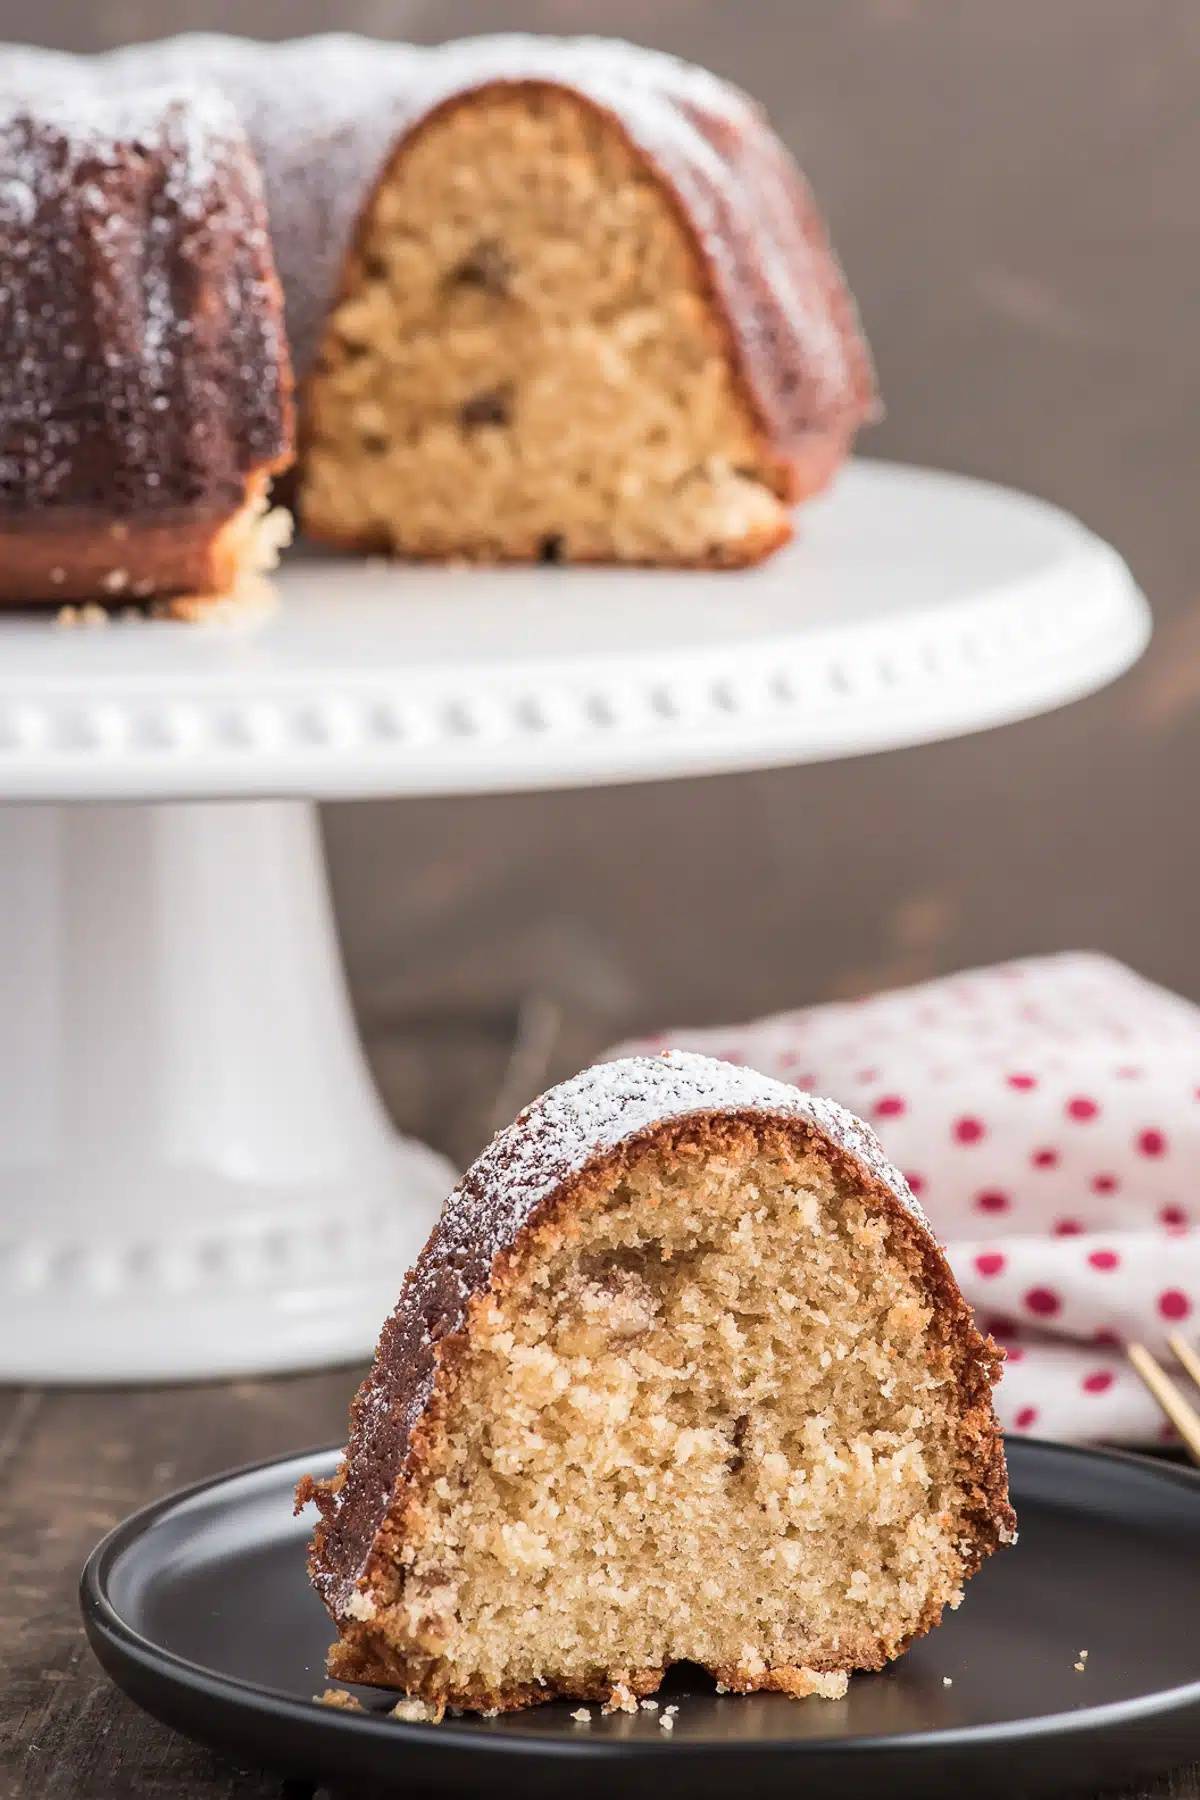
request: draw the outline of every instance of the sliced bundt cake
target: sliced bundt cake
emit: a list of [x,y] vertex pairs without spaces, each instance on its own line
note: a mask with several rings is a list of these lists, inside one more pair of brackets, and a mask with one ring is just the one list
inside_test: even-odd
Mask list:
[[236,114],[217,92],[149,89],[141,93],[64,92],[40,62],[26,77],[7,65],[0,71],[0,329],[5,351],[0,393],[0,602],[136,601],[167,596],[207,597],[227,593],[270,552],[262,527],[270,478],[291,453],[291,374],[259,173]]
[[853,1669],[877,1669],[959,1602],[964,1581],[1015,1527],[991,1397],[1000,1355],[979,1333],[915,1201],[867,1128],[836,1106],[706,1057],[675,1055],[598,1066],[546,1094],[495,1140],[454,1191],[383,1332],[373,1368],[353,1403],[348,1451],[333,1482],[300,1484],[320,1508],[310,1572],[338,1627],[329,1669],[341,1679],[396,1686],[437,1705],[511,1709],[559,1695],[611,1699],[652,1692],[675,1661],[703,1664],[728,1689],[837,1694]]
[[756,106],[731,85],[670,57],[617,42],[502,36],[420,48],[339,35],[271,45],[200,34],[86,58],[5,46],[0,86],[20,93],[54,88],[71,105],[91,94],[201,78],[221,90],[239,111],[261,163],[302,400],[298,508],[307,532],[342,547],[427,557],[725,565],[755,561],[790,536],[792,505],[824,487],[875,406],[874,376],[852,302],[809,188]]

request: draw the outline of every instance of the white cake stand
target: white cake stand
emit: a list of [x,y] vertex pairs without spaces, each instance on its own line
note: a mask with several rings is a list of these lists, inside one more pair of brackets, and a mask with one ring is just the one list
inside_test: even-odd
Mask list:
[[84,1381],[197,1377],[314,1366],[365,1354],[453,1176],[443,1158],[392,1133],[365,1069],[343,983],[318,844],[314,800],[561,787],[800,763],[927,741],[1033,714],[1097,688],[1135,660],[1148,637],[1148,609],[1117,554],[1065,514],[1014,493],[944,475],[860,462],[804,517],[800,541],[762,568],[739,574],[555,570],[450,571],[301,558],[281,573],[282,606],[264,620],[193,628],[138,620],[70,631],[29,615],[0,622],[0,930],[0,1378]]

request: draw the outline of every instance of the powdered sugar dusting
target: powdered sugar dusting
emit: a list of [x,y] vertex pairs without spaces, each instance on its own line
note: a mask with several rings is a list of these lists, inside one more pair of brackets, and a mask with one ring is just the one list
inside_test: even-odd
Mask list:
[[[755,1113],[801,1119],[862,1162],[873,1177],[891,1188],[918,1216],[922,1216],[903,1176],[888,1163],[873,1131],[835,1102],[817,1098],[748,1068],[687,1052],[672,1052],[660,1057],[633,1057],[595,1066],[543,1094],[483,1153],[448,1204],[442,1228],[450,1228],[458,1206],[470,1214],[466,1228],[473,1233],[485,1227],[479,1211],[486,1210],[497,1246],[571,1173],[659,1125],[699,1114]],[[496,1218],[498,1201],[505,1216]]]
[[0,390],[0,510],[63,507],[120,515],[203,501],[215,512],[242,504],[244,473],[278,456],[284,444],[282,372],[286,365],[259,178],[236,112],[219,92],[183,85],[107,91],[71,60],[27,51],[0,59],[0,336],[11,349]]
[[622,1148],[673,1124],[699,1117],[783,1119],[801,1122],[860,1165],[866,1176],[884,1185],[922,1224],[926,1223],[903,1177],[888,1163],[873,1132],[845,1109],[751,1070],[692,1053],[673,1052],[661,1057],[633,1057],[595,1066],[545,1093],[496,1136],[454,1189],[383,1333],[374,1367],[355,1400],[345,1484],[326,1504],[317,1582],[328,1604],[345,1612],[391,1497],[412,1428],[428,1402],[437,1370],[436,1344],[463,1327],[471,1295],[487,1288],[496,1259],[565,1183]]

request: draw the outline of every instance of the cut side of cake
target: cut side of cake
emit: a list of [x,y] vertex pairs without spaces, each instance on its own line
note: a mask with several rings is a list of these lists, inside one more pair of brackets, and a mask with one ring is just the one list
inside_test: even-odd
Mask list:
[[789,460],[766,432],[734,353],[694,224],[672,189],[615,116],[582,94],[541,82],[496,83],[443,104],[404,141],[377,186],[358,233],[306,399],[300,506],[309,533],[342,546],[433,558],[722,565],[758,561],[791,535],[791,502],[824,485],[847,445],[836,433],[811,445],[805,462]]
[[117,603],[227,595],[267,561],[275,526],[263,530],[270,479],[291,457],[291,375],[259,172],[237,116],[218,93],[187,90],[62,94],[43,76],[23,99],[0,99],[0,334],[5,344],[5,377],[0,386],[0,603]]
[[964,1582],[1015,1527],[991,1396],[1001,1354],[979,1334],[913,1198],[867,1128],[831,1103],[709,1058],[678,1055],[600,1065],[545,1095],[496,1138],[453,1193],[382,1334],[374,1367],[354,1401],[346,1459],[330,1484],[303,1482],[297,1499],[319,1505],[310,1571],[339,1631],[328,1665],[336,1678],[396,1687],[435,1705],[507,1710],[563,1695],[622,1704],[656,1689],[673,1663],[701,1664],[727,1690],[838,1695],[852,1670],[880,1668],[960,1601]]

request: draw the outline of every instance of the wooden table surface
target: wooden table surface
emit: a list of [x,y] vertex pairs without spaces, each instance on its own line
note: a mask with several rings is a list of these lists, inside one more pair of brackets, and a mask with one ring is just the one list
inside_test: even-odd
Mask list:
[[[84,1640],[75,1594],[78,1571],[97,1539],[121,1518],[159,1495],[227,1468],[341,1437],[357,1370],[342,1369],[316,1375],[157,1389],[93,1390],[0,1389],[0,1671],[0,1794],[29,1800],[259,1800],[347,1800],[348,1793],[278,1779],[231,1763],[177,1736],[133,1706],[104,1676]],[[513,1015],[460,1020],[456,1029],[393,1031],[372,1047],[375,1071],[402,1122],[463,1163],[534,1091],[603,1047],[603,1022],[577,1006],[566,1012],[550,991],[533,993]],[[1200,1800],[1200,1765],[1124,1794],[1129,1800]]]

